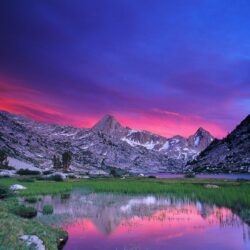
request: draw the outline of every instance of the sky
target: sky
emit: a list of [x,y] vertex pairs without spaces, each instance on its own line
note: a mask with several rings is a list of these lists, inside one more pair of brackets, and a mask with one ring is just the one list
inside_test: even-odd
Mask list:
[[195,132],[200,127],[207,129],[216,137],[221,138],[229,133],[250,111],[250,0],[118,0],[35,0],[0,0],[0,109],[24,115],[40,121],[84,127],[90,127],[105,114],[112,114],[124,125],[132,128],[148,130],[169,137],[177,134],[187,136]]

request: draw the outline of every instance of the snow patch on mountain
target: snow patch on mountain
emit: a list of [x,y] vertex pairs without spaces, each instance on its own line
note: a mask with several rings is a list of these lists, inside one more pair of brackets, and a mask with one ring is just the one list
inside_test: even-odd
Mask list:
[[125,137],[123,138],[121,138],[121,140],[126,142],[133,147],[137,146],[141,146],[146,148],[150,150],[151,150],[159,143],[155,143],[152,141],[145,143],[144,144],[137,141],[131,140]]
[[200,141],[200,137],[196,137],[194,143],[195,146],[198,146]]
[[160,151],[164,150],[168,150],[170,146],[169,143],[169,141],[166,141],[163,145],[159,150]]

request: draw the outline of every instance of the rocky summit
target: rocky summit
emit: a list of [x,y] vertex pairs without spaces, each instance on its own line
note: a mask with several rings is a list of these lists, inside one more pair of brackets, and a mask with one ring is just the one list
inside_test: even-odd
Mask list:
[[248,115],[230,134],[223,139],[219,140],[215,139],[205,150],[201,152],[197,159],[193,161],[189,167],[193,167],[194,171],[223,172],[250,172],[250,115]]
[[62,155],[66,150],[72,152],[72,161],[69,169],[76,171],[83,171],[87,172],[96,171],[106,172],[112,167],[123,169],[129,172],[138,173],[175,172],[182,170],[186,163],[192,160],[215,139],[209,132],[201,128],[193,135],[187,138],[180,136],[176,136],[168,138],[151,133],[147,131],[135,130],[122,126],[113,116],[109,115],[105,116],[91,128],[81,128],[37,122],[25,117],[0,110],[0,149],[4,149],[8,154],[12,164],[21,166],[27,165],[44,169],[53,167],[52,160],[54,155]]

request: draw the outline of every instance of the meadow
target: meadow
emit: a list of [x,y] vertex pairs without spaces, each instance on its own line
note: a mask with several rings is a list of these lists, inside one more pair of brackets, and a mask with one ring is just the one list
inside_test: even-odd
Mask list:
[[0,200],[0,223],[1,227],[0,234],[0,249],[25,249],[24,244],[20,243],[18,236],[24,234],[34,234],[41,238],[49,249],[56,249],[62,239],[66,237],[65,232],[41,223],[34,219],[28,219],[22,218],[14,213],[14,208],[18,206],[17,198],[23,196],[30,199],[38,197],[42,195],[49,194],[67,193],[76,188],[83,188],[93,192],[110,192],[136,195],[141,194],[168,195],[179,198],[187,198],[194,201],[199,201],[210,204],[214,204],[220,207],[227,207],[233,210],[237,214],[246,222],[250,223],[250,181],[242,180],[210,179],[197,179],[193,178],[175,179],[125,178],[127,179],[114,178],[93,178],[81,180],[73,179],[60,182],[50,181],[40,181],[25,177],[21,178],[0,178],[0,185],[8,187],[13,184],[20,184],[28,188],[25,190],[19,191],[7,198]]

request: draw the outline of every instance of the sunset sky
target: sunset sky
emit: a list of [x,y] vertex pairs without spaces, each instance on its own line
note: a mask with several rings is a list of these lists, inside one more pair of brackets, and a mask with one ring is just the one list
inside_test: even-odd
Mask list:
[[193,133],[200,127],[207,129],[214,135],[221,138],[234,128],[250,111],[250,0],[102,0],[21,0],[0,0],[0,109],[26,115],[37,120],[81,127],[90,127],[105,114],[113,114],[123,124],[132,128],[148,130],[166,136],[180,135],[187,136]]

